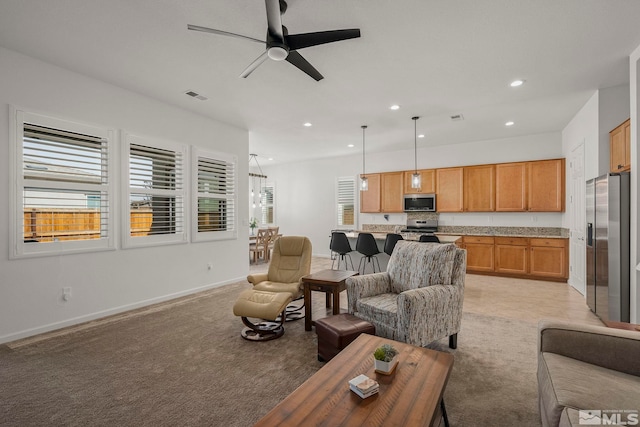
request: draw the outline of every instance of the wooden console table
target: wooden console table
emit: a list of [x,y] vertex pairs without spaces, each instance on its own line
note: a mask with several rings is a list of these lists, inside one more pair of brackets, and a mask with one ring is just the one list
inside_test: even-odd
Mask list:
[[[284,426],[380,426],[385,425],[404,426],[438,426],[444,417],[444,424],[448,425],[443,399],[443,395],[453,364],[453,355],[446,353],[418,347],[366,334],[362,334],[354,341],[262,418],[255,426],[261,427]],[[399,352],[399,362],[394,373],[388,376],[375,373],[372,353],[383,343],[391,343]],[[350,390],[348,381],[360,374],[364,374],[380,383],[379,393],[363,400]]]

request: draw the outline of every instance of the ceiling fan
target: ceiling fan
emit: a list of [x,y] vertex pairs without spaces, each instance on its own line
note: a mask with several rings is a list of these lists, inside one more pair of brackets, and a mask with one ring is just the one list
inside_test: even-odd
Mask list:
[[351,29],[335,30],[289,35],[286,27],[282,24],[281,17],[287,9],[287,4],[285,0],[265,0],[268,27],[266,41],[230,32],[204,27],[189,24],[188,29],[243,39],[265,44],[267,49],[241,73],[240,77],[246,78],[261,64],[268,58],[278,61],[285,60],[318,81],[324,78],[297,50],[322,44],[360,37],[360,29]]

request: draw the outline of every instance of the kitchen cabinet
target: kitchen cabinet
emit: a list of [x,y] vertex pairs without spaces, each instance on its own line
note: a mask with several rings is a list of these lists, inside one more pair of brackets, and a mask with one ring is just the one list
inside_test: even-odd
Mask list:
[[412,176],[415,171],[404,171],[404,194],[431,194],[436,193],[436,169],[423,169],[418,171],[421,177],[421,185],[419,189],[412,188],[411,183]]
[[476,236],[464,236],[463,242],[464,247],[467,251],[467,272],[493,272],[495,268],[494,249],[494,237]]
[[463,195],[464,211],[475,212],[495,211],[495,196],[496,192],[495,179],[495,164],[483,165],[463,167]]
[[368,191],[360,191],[360,212],[365,213],[377,213],[381,211],[381,198],[380,173],[374,174],[366,174],[362,175],[368,178]]
[[380,174],[381,178],[380,186],[381,188],[381,212],[395,213],[399,213],[403,212],[403,182],[404,172],[389,172]]
[[496,211],[503,212],[515,212],[527,210],[527,195],[526,191],[527,167],[527,162],[518,162],[516,163],[505,163],[496,165]]
[[568,268],[567,239],[530,238],[529,264],[530,264],[529,274],[533,276],[538,276],[550,278],[566,279],[568,276]]
[[464,208],[463,199],[463,167],[457,167],[455,168],[445,168],[436,170],[436,210],[439,212],[462,212]]
[[631,166],[630,155],[630,118],[610,132],[610,171],[615,173],[616,172],[629,171]]
[[527,176],[528,211],[543,212],[563,212],[565,207],[565,163],[564,159],[549,160],[528,162],[527,169],[528,167]]
[[496,261],[495,268],[495,272],[502,273],[520,275],[526,275],[528,272],[528,251],[529,239],[518,237],[495,237],[495,257]]

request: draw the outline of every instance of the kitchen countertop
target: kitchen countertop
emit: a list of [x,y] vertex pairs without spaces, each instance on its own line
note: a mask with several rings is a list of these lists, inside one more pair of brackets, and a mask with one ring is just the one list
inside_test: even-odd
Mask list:
[[[569,233],[567,229],[555,227],[515,227],[493,226],[439,226],[438,230],[435,234],[439,236],[449,235],[456,236],[475,236],[498,237],[531,238],[541,238],[564,239],[569,238]],[[375,233],[385,235],[388,233],[393,233],[405,228],[405,226],[400,224],[395,225],[389,224],[364,224],[363,229],[357,231]],[[403,235],[414,235],[418,236],[425,233],[399,233]]]

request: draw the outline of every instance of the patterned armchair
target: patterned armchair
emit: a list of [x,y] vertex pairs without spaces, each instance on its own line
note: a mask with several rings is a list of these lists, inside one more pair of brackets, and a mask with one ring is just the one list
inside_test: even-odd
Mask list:
[[350,277],[346,282],[349,313],[374,324],[377,335],[422,347],[436,340],[449,336],[449,346],[454,349],[457,347],[457,337],[461,324],[466,264],[466,251],[458,248],[452,244],[442,244],[399,241],[390,258],[386,272]]

